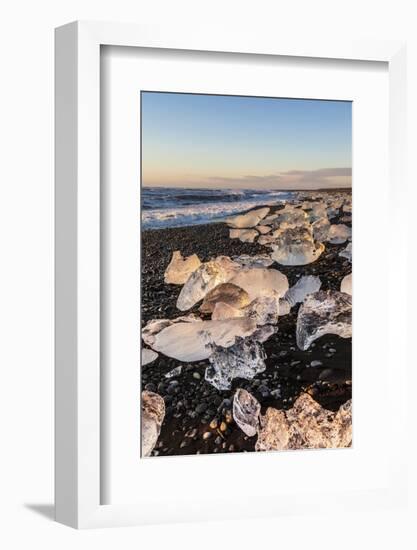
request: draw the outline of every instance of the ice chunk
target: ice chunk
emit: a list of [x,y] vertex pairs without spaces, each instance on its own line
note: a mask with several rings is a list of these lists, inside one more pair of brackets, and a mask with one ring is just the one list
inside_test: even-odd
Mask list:
[[271,336],[277,332],[277,327],[274,327],[270,325],[263,325],[265,326],[260,326],[252,335],[252,339],[260,343],[263,343],[268,340]]
[[[284,305],[277,292],[273,292],[269,295],[261,296],[252,301],[249,305],[241,309],[235,308],[221,302],[216,302],[212,315],[212,320],[222,320],[243,317],[247,317],[253,320],[258,326],[262,326],[277,323],[279,315],[283,315],[289,312],[290,306],[286,300]],[[285,305],[288,304],[288,311]]]
[[197,270],[192,273],[182,288],[177,300],[177,308],[182,311],[188,310],[205,297],[207,293],[218,285],[227,282],[236,273],[240,266],[225,256],[221,256],[213,260],[202,264]]
[[255,446],[256,451],[266,451],[311,448],[339,448],[350,447],[352,440],[352,400],[347,401],[335,412],[325,409],[307,394],[302,394],[295,402],[293,407],[287,411],[268,408],[265,416],[260,418],[260,427],[258,431],[258,439]]
[[268,267],[274,263],[270,256],[267,254],[260,254],[252,256],[247,255],[243,255],[232,257],[233,261],[244,267],[251,267],[249,268],[258,267]]
[[142,348],[141,353],[141,365],[142,367],[153,362],[158,356],[158,355],[159,354],[152,350],[146,348]]
[[280,264],[292,266],[309,264],[317,260],[325,249],[323,243],[316,243],[313,238],[311,229],[301,226],[299,227],[289,228],[284,231],[278,236],[275,244],[272,244],[273,251],[270,257]]
[[201,306],[199,308],[202,313],[212,313],[217,302],[221,302],[239,309],[249,304],[250,302],[248,293],[240,287],[231,283],[224,283],[217,286],[206,295]]
[[244,289],[249,295],[251,301],[260,296],[271,295],[271,293],[276,292],[282,297],[288,289],[288,281],[286,276],[277,270],[273,269],[259,268],[242,268],[229,282],[234,284]]
[[230,389],[232,380],[238,378],[251,379],[266,368],[264,360],[266,356],[260,344],[252,338],[243,338],[237,337],[235,344],[227,348],[214,344],[209,344],[210,352],[209,361],[211,365],[206,368],[205,375],[206,381],[210,383],[219,390],[226,390]]
[[242,242],[244,242],[253,243],[256,237],[258,237],[259,233],[254,229],[248,229],[246,230],[242,230],[238,238]]
[[352,274],[348,274],[350,275],[347,275],[342,279],[341,284],[340,291],[352,295]]
[[307,275],[309,276],[303,276],[298,280],[296,284],[291,287],[285,294],[284,299],[289,303],[291,307],[298,303],[303,302],[307,295],[315,292],[319,291],[321,286],[321,282],[319,277],[315,276]]
[[349,260],[349,262],[352,262],[352,244],[353,243],[349,242],[345,249],[339,252],[339,256],[343,257]]
[[290,303],[284,298],[280,298],[279,303],[279,316],[281,316],[286,315],[290,313],[291,307]]
[[247,306],[242,310],[245,316],[249,317],[255,321],[258,326],[261,326],[269,324],[277,324],[279,313],[279,304],[280,294],[274,291],[270,291],[270,294],[257,297]]
[[308,222],[308,217],[305,211],[300,208],[295,207],[287,204],[284,209],[278,210],[276,219],[273,222],[273,227],[279,227],[283,222],[287,222],[296,225],[303,225]]
[[182,371],[182,365],[179,366],[166,373],[164,376],[169,379],[180,375]]
[[189,277],[201,264],[200,260],[196,254],[183,258],[180,251],[174,251],[170,262],[164,274],[164,281],[168,284],[176,284],[181,285],[185,283]]
[[141,449],[143,457],[149,457],[160,435],[161,426],[165,415],[165,404],[163,398],[159,395],[155,393],[147,391],[143,391],[141,408],[142,412],[141,417],[141,438],[142,442]]
[[326,240],[329,232],[330,226],[330,222],[326,216],[317,220],[312,224],[313,232],[313,236],[315,240],[321,242]]
[[326,204],[318,201],[316,202],[308,202],[303,204],[302,207],[303,210],[307,210],[307,215],[310,222],[312,223],[323,218],[327,218]]
[[327,210],[327,217],[330,219],[332,219],[338,216],[339,214],[339,208],[332,207],[328,207]]
[[351,238],[352,232],[351,228],[343,224],[332,224],[329,229],[327,239],[331,244],[343,244],[346,240]]
[[346,213],[351,213],[352,211],[352,205],[350,200],[346,200],[346,201],[343,206],[343,212]]
[[252,437],[256,434],[258,429],[260,412],[261,412],[261,407],[258,401],[246,390],[240,388],[235,391],[233,402],[233,417],[236,423],[247,436]]
[[239,229],[230,229],[229,232],[229,237],[230,239],[234,239],[239,238],[243,230]]
[[258,239],[258,244],[263,245],[269,245],[275,242],[276,241],[276,237],[273,235],[261,235]]
[[270,212],[270,208],[266,207],[255,210],[250,211],[250,212],[232,217],[227,218],[225,221],[229,227],[236,228],[251,228],[257,225]]
[[308,295],[304,302],[299,309],[296,328],[296,338],[298,347],[302,350],[307,350],[312,342],[325,334],[335,334],[344,338],[349,338],[352,334],[351,324],[352,312],[352,301],[351,296],[342,292],[331,290],[327,290]]
[[194,314],[190,314],[186,316],[181,316],[177,318],[173,319],[158,319],[149,321],[146,326],[142,330],[142,338],[144,342],[148,345],[152,347],[155,340],[155,336],[165,328],[179,322],[198,322],[202,320]]
[[255,228],[258,232],[262,234],[266,234],[270,232],[272,228],[270,226],[264,225],[260,225]]
[[254,242],[254,239],[260,234],[254,229],[230,229],[229,232],[229,237],[232,239],[238,239],[242,242],[250,242],[250,243]]
[[210,356],[211,350],[207,344],[216,344],[225,348],[232,346],[235,342],[236,337],[244,337],[252,335],[256,328],[256,323],[251,318],[243,318],[223,320],[208,321],[204,321],[196,323],[180,323],[174,324],[166,328],[157,334],[154,341],[153,348],[157,351],[169,357],[185,362],[191,362],[206,359]]
[[273,221],[278,217],[278,214],[275,213],[268,216],[259,222],[259,225],[267,225],[271,223]]

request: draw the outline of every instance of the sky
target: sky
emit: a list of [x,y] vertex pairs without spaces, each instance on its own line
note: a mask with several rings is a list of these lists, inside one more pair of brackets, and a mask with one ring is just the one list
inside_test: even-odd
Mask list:
[[141,92],[142,133],[142,185],[147,186],[223,188],[307,189],[345,187],[351,186],[351,102],[250,97],[149,92]]

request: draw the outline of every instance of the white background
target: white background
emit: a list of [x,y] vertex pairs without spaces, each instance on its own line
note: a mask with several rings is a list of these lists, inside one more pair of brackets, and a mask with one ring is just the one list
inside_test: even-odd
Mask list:
[[[0,23],[1,56],[0,117],[1,152],[0,175],[2,194],[0,203],[1,285],[0,309],[1,313],[0,454],[0,545],[4,548],[115,548],[137,548],[141,545],[156,548],[271,547],[342,549],[368,545],[379,549],[416,547],[415,519],[417,511],[383,512],[340,517],[329,501],[328,516],[290,517],[244,522],[168,526],[77,532],[51,522],[41,511],[50,515],[53,490],[53,27],[75,19],[111,20],[144,23],[161,22],[178,25],[212,24],[214,33],[217,24],[246,27],[249,33],[264,32],[304,36],[308,34],[341,34],[352,37],[390,37],[408,39],[408,121],[410,190],[403,203],[404,215],[413,219],[412,209],[415,196],[416,107],[411,98],[417,98],[417,47],[416,20],[412,1],[353,1],[345,2],[300,0],[296,2],[212,0],[203,8],[195,1],[133,1],[75,0],[66,2],[54,0],[15,1],[2,8]],[[410,422],[410,459],[417,463],[415,452],[416,423]],[[415,363],[410,363],[410,400],[416,389]],[[384,445],[395,445],[395,433],[387,433]],[[416,494],[415,474],[411,470],[412,494]],[[410,344],[414,338],[410,314],[409,325]],[[411,281],[416,265],[408,267]],[[395,367],[393,363],[393,391],[395,395]],[[415,420],[415,413],[410,405],[410,420]],[[410,304],[415,304],[415,296],[410,296]]]

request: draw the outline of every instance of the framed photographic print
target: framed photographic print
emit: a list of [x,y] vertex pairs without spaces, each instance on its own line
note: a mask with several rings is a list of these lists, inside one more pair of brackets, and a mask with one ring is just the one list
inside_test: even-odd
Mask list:
[[[329,500],[342,509],[401,504],[405,493],[403,434],[397,427],[396,445],[386,445],[386,430],[401,425],[406,411],[379,407],[389,394],[389,365],[395,360],[399,393],[405,381],[406,358],[389,343],[401,337],[402,300],[398,300],[398,271],[378,267],[394,249],[400,264],[405,251],[395,247],[404,224],[391,202],[401,196],[405,110],[403,102],[404,46],[398,43],[291,44],[260,36],[248,43],[244,35],[221,33],[215,40],[205,31],[181,33],[119,24],[77,22],[56,30],[56,519],[75,528],[211,518],[253,517],[325,509]],[[390,225],[375,225],[374,211]]]

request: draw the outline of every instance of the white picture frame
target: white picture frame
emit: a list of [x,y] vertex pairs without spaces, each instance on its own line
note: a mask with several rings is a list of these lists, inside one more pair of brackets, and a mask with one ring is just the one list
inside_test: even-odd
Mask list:
[[[379,61],[388,63],[389,79],[389,121],[390,193],[395,200],[404,200],[405,102],[405,45],[400,42],[375,41],[328,43],[324,41],[308,41],[280,42],[279,38],[258,35],[249,37],[237,30],[213,34],[210,29],[193,29],[179,33],[174,29],[107,23],[75,22],[56,29],[56,351],[56,521],[78,528],[130,525],[190,519],[238,517],[246,514],[244,506],[224,507],[216,514],[215,502],[195,510],[188,504],[169,499],[161,506],[138,507],[133,504],[101,504],[101,476],[100,327],[100,90],[100,49],[102,45],[214,52],[223,52],[340,60]],[[390,506],[398,504],[405,498],[406,478],[401,466],[404,460],[403,434],[396,435],[396,452],[391,456],[387,482],[383,490],[364,489],[353,494],[342,492],[338,495],[337,505],[349,507]],[[324,506],[326,495],[307,494],[290,496],[284,503],[277,502],[267,510],[247,510],[248,515],[270,515],[292,512],[307,512],[313,505],[317,510]],[[405,353],[399,351],[396,373],[399,391],[405,391],[406,367]],[[389,312],[399,317],[404,314],[404,302],[390,295]],[[400,213],[393,211],[396,235],[405,226]],[[398,407],[396,422],[400,426],[406,410]],[[398,263],[405,259],[406,250],[400,249]]]

